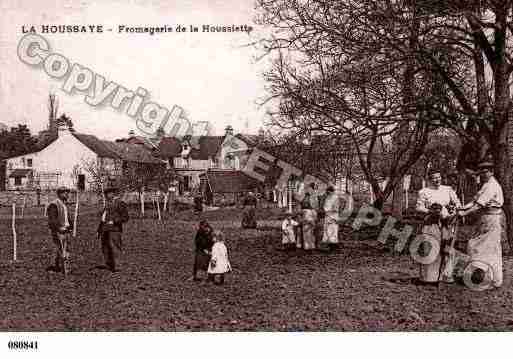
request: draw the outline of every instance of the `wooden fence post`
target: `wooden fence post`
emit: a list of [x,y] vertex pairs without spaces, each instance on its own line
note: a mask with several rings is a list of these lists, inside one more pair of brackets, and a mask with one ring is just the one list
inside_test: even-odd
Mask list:
[[73,237],[76,237],[77,231],[78,214],[79,206],[79,192],[77,189],[76,195],[76,199],[74,216],[73,233]]
[[17,259],[17,235],[15,226],[16,218],[16,206],[15,202],[13,202],[12,207],[12,223],[13,243],[13,261],[16,261]]

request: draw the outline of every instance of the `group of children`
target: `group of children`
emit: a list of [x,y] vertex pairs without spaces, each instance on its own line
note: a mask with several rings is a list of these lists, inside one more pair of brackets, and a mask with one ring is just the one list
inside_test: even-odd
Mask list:
[[224,234],[220,231],[214,231],[207,221],[203,220],[200,221],[198,230],[195,237],[195,257],[193,271],[193,280],[196,281],[202,280],[198,277],[198,271],[205,271],[207,274],[207,280],[212,282],[217,285],[222,285],[224,282],[224,275],[231,271],[231,267],[228,256],[228,251],[224,239]]
[[293,250],[297,248],[301,248],[308,251],[316,249],[318,245],[317,242],[320,234],[318,232],[317,215],[315,211],[311,209],[304,210],[304,218],[299,218],[291,214],[286,214],[281,226],[282,232],[282,246],[283,250]]
[[[198,276],[198,271],[203,271],[207,273],[207,280],[219,285],[224,284],[224,274],[231,272],[231,267],[228,256],[228,250],[224,240],[224,235],[220,230],[215,231],[206,220],[201,220],[195,238],[195,255],[192,280],[197,281],[202,280]],[[285,249],[302,248],[299,238],[296,235],[296,231],[300,223],[294,219],[293,214],[287,214],[282,224],[282,243]],[[305,249],[308,249],[305,244]]]
[[296,237],[296,227],[298,227],[300,223],[293,218],[295,217],[291,214],[287,214],[284,219],[282,223],[282,244],[284,249],[287,250],[293,249],[297,246],[299,248],[301,244],[297,242]]

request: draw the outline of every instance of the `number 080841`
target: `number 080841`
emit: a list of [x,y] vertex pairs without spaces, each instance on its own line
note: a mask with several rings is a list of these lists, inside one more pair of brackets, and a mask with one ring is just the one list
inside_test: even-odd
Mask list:
[[37,341],[9,341],[8,344],[8,348],[11,350],[36,350],[38,349],[38,345]]

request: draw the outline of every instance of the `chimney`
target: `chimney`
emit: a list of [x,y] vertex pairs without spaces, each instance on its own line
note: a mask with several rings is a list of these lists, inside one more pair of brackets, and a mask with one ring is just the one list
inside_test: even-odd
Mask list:
[[130,130],[128,134],[129,138],[132,137],[136,136],[135,135],[135,131],[134,130]]
[[57,137],[60,137],[64,135],[69,135],[71,132],[68,126],[61,125],[57,127]]
[[225,136],[233,136],[234,131],[232,126],[230,125],[228,125],[225,129]]

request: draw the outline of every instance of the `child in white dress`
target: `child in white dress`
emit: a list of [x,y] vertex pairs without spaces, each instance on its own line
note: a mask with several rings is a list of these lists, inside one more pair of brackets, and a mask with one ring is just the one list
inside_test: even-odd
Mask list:
[[[291,214],[288,214],[282,223],[282,244],[284,247],[284,249],[291,249],[295,247],[296,243],[295,227],[296,227],[300,224],[294,220]],[[298,248],[301,248],[300,243],[299,244]]]
[[224,274],[231,271],[231,267],[228,256],[228,251],[224,241],[224,234],[220,231],[215,231],[213,238],[214,242],[211,253],[211,257],[209,266],[207,271],[210,278],[215,284],[220,285],[224,283]]

